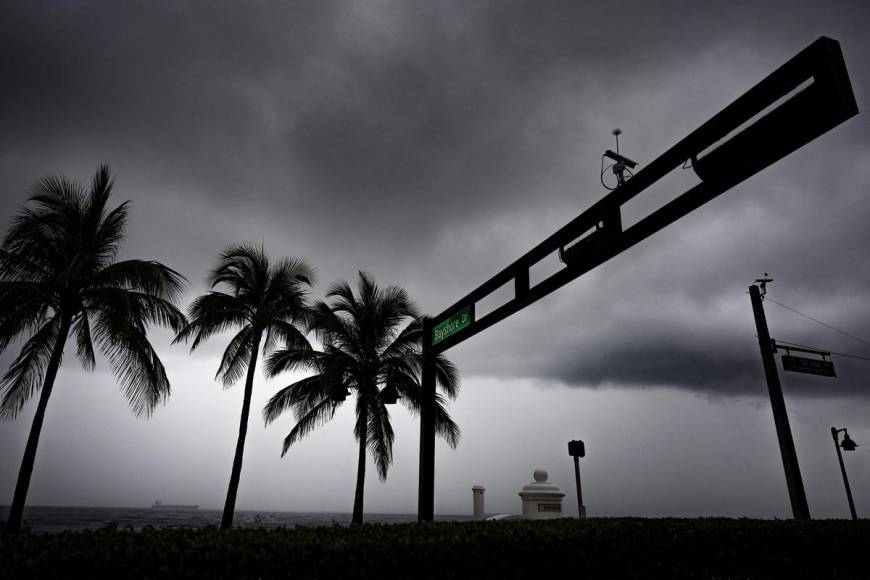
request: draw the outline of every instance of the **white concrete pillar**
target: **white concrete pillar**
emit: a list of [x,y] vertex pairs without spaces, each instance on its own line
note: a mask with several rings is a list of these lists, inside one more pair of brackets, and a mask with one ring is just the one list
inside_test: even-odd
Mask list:
[[476,485],[472,487],[473,495],[473,511],[474,519],[484,519],[485,507],[484,498],[485,488],[482,486]]
[[552,519],[564,517],[562,507],[564,494],[558,486],[549,482],[547,470],[536,469],[533,475],[535,481],[524,486],[519,495],[522,501],[522,512],[524,516],[533,519]]

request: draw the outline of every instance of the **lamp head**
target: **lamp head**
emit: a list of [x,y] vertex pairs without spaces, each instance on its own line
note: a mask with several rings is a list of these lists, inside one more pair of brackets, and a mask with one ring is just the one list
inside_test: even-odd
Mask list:
[[380,397],[382,402],[387,405],[395,404],[400,397],[399,393],[394,385],[389,384],[380,391]]
[[337,384],[330,390],[329,395],[331,401],[335,403],[341,402],[345,401],[349,393],[348,389],[343,385]]
[[859,446],[849,437],[848,433],[844,433],[843,440],[840,445],[844,451],[853,451]]

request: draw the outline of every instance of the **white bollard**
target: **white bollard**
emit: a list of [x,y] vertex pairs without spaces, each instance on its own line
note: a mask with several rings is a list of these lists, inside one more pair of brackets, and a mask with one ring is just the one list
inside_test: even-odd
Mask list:
[[474,519],[484,519],[485,507],[484,498],[485,488],[482,486],[476,485],[472,487],[473,495],[473,511]]
[[548,474],[546,470],[536,469],[533,475],[535,481],[524,486],[519,494],[522,500],[523,515],[531,519],[551,519],[563,517],[562,506],[564,494],[558,486],[548,481]]

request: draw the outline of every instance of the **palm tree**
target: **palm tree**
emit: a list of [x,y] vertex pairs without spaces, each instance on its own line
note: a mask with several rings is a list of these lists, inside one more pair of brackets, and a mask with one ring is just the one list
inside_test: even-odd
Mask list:
[[[291,408],[297,421],[284,440],[282,453],[318,426],[330,420],[351,389],[356,394],[356,420],[354,433],[359,445],[357,477],[352,520],[354,524],[362,524],[366,449],[371,451],[380,479],[385,480],[391,463],[394,435],[387,406],[400,397],[405,405],[415,412],[419,412],[421,397],[420,387],[422,323],[415,307],[404,290],[393,285],[380,289],[368,274],[360,271],[357,297],[346,281],[340,281],[331,288],[326,297],[334,299],[331,305],[321,302],[315,307],[311,325],[322,344],[322,351],[314,350],[308,342],[298,341],[274,352],[267,361],[267,372],[271,377],[283,371],[312,370],[316,373],[283,388],[270,399],[262,412],[267,425]],[[449,399],[456,398],[459,386],[458,371],[446,358],[439,355],[436,361],[436,375],[438,384]],[[444,395],[437,393],[436,430],[454,448],[458,443],[460,430],[446,410]]]
[[38,181],[28,203],[15,217],[0,247],[0,352],[22,335],[30,334],[19,354],[0,381],[0,419],[14,419],[31,396],[42,387],[26,447],[6,527],[11,531],[19,530],[46,409],[69,334],[75,334],[77,356],[86,371],[95,367],[94,339],[120,382],[134,414],[147,417],[170,394],[170,384],[163,366],[145,334],[150,324],[166,325],[177,332],[187,321],[174,304],[183,289],[183,277],[159,262],[138,260],[114,261],[127,223],[128,201],[111,210],[106,207],[114,182],[105,164],[98,169],[87,192],[82,185],[62,177],[48,177]]
[[[310,286],[314,277],[313,270],[306,262],[296,259],[284,259],[272,265],[262,249],[247,245],[235,245],[227,248],[220,257],[218,266],[211,273],[208,280],[212,290],[196,299],[189,308],[190,323],[176,336],[175,342],[186,341],[192,338],[191,351],[211,335],[234,328],[239,328],[227,347],[216,375],[227,387],[233,384],[246,372],[246,378],[239,432],[229,485],[220,528],[229,529],[232,523],[241,470],[255,370],[261,343],[264,351],[270,351],[277,340],[293,345],[306,340],[295,324],[306,324],[309,311],[306,286]],[[227,286],[229,293],[213,290],[220,285]]]

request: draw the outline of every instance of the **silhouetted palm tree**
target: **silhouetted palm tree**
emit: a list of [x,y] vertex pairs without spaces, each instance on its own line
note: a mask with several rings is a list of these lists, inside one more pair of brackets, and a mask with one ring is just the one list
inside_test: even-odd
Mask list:
[[[272,266],[262,248],[236,244],[226,249],[220,257],[219,265],[209,276],[211,291],[197,298],[189,308],[190,323],[177,335],[175,343],[193,338],[191,352],[210,335],[235,328],[239,328],[225,350],[215,379],[220,378],[225,386],[231,386],[247,370],[239,433],[228,490],[221,523],[221,529],[231,528],[242,464],[254,377],[261,342],[264,351],[269,352],[277,340],[290,345],[308,341],[295,325],[305,323],[309,312],[306,287],[313,282],[313,270],[305,261],[285,258]],[[229,293],[213,290],[221,284],[229,288]]]
[[78,358],[87,371],[95,368],[94,338],[124,388],[124,392],[136,416],[147,416],[170,394],[170,384],[163,366],[145,335],[149,324],[168,326],[177,332],[187,321],[174,304],[183,287],[183,276],[158,262],[135,260],[114,261],[127,221],[128,201],[109,211],[106,205],[114,184],[108,166],[102,165],[96,173],[88,191],[79,184],[62,177],[48,177],[39,181],[27,204],[14,219],[0,248],[0,351],[23,334],[30,334],[20,353],[0,381],[0,418],[14,419],[32,395],[42,389],[23,457],[6,529],[19,530],[45,412],[70,331],[75,335]]
[[[380,289],[369,275],[360,271],[357,297],[346,281],[337,282],[326,295],[334,300],[331,305],[321,302],[316,305],[311,325],[322,344],[322,351],[314,350],[308,342],[298,342],[275,351],[266,362],[269,376],[292,370],[314,370],[315,374],[283,388],[270,399],[262,412],[267,425],[290,408],[298,421],[283,441],[282,457],[289,447],[318,426],[330,420],[350,389],[356,396],[356,421],[354,433],[359,443],[358,468],[352,522],[362,524],[366,450],[371,450],[381,481],[385,480],[392,461],[393,431],[387,406],[398,397],[413,411],[419,411],[421,394],[420,380],[422,324],[415,308],[404,289],[392,286]],[[454,448],[458,442],[460,430],[446,410],[444,396],[437,393],[436,430]],[[451,400],[458,394],[458,370],[440,354],[436,361],[437,384]]]

